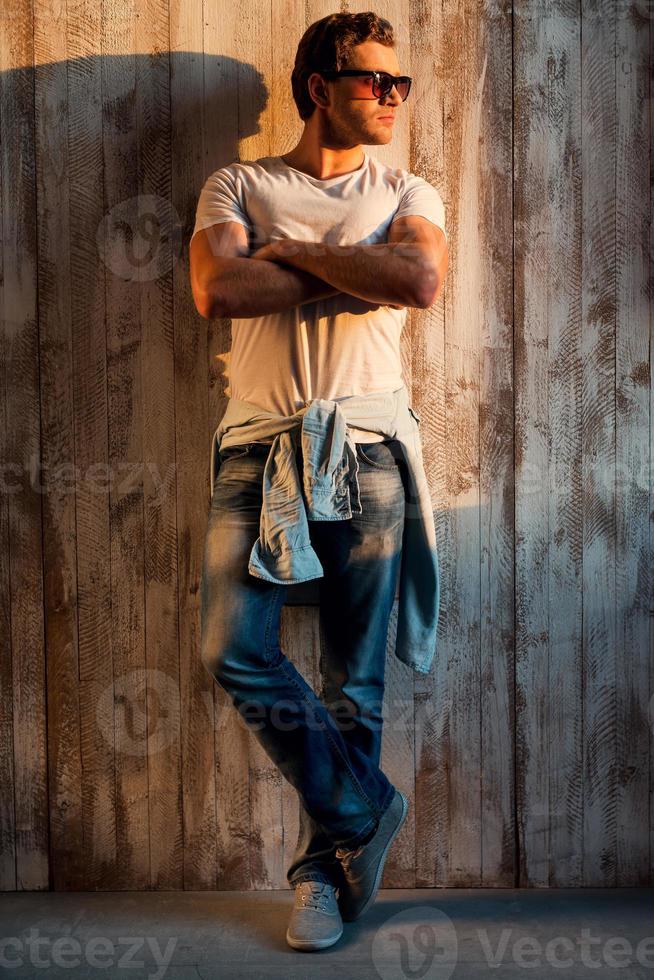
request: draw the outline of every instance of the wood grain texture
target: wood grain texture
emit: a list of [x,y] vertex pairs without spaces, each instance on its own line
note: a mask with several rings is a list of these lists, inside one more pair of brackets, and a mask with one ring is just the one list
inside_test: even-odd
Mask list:
[[652,251],[649,242],[652,214],[649,197],[651,182],[645,165],[651,138],[648,114],[651,104],[650,39],[654,9],[649,5],[650,20],[638,15],[640,7],[630,5],[616,23],[616,165],[615,178],[616,212],[615,236],[616,314],[615,320],[616,368],[616,604],[617,792],[616,878],[632,886],[649,884],[652,865],[648,838],[641,830],[648,822],[649,806],[648,779],[651,731],[654,723],[649,692],[652,642],[652,607],[654,603],[654,564],[650,548],[651,523],[654,513],[650,503],[652,480],[649,438],[652,425],[650,400],[652,347],[650,330],[651,262]]
[[[445,287],[430,310],[411,310],[400,342],[403,372],[419,422],[442,570],[438,652],[429,675],[417,675],[392,656],[398,609],[394,607],[388,636],[382,768],[410,798],[411,812],[384,871],[384,887],[635,886],[654,884],[654,548],[652,323],[652,4],[643,0],[443,0],[384,0],[375,10],[394,24],[399,63],[414,79],[409,102],[398,113],[392,144],[366,149],[383,163],[409,169],[437,186],[445,203],[450,266]],[[297,44],[307,26],[335,9],[324,0],[276,0],[268,6],[163,0],[93,5],[16,0],[0,11],[1,253],[0,432],[5,475],[0,513],[0,885],[1,889],[283,889],[298,835],[299,799],[200,661],[200,582],[208,506],[210,440],[229,398],[230,321],[200,319],[190,295],[188,249],[199,191],[209,173],[227,163],[290,151],[303,132],[289,85]],[[280,617],[279,645],[317,693],[322,685],[317,584],[290,592]]]
[[[529,4],[519,5],[515,34],[516,76],[514,108],[516,159],[515,234],[516,492],[516,658],[518,815],[521,839],[520,881],[541,886],[550,883],[550,836],[558,834],[562,853],[556,864],[557,881],[579,885],[581,794],[580,718],[581,592],[577,582],[581,569],[581,325],[579,303],[580,180],[577,167],[579,100],[578,39],[571,5],[540,9],[535,17]],[[554,609],[564,610],[564,615],[550,615]]]
[[583,617],[582,626],[583,692],[584,880],[587,885],[617,885],[617,670],[618,660],[616,622],[616,402],[616,156],[617,152],[616,67],[613,51],[618,11],[606,2],[582,3],[583,30],[581,45],[582,99],[582,204],[581,223],[583,239],[581,305],[582,333],[582,545]]
[[[441,610],[438,634],[438,652],[429,675],[417,675],[414,680],[415,784],[414,814],[415,856],[415,885],[427,887],[443,884],[449,875],[451,776],[449,761],[452,708],[448,663],[452,652],[448,633],[449,578],[453,567],[453,509],[449,511],[448,476],[451,459],[445,449],[450,438],[446,408],[447,326],[450,320],[452,294],[447,283],[436,304],[427,311],[411,311],[410,348],[406,372],[410,377],[412,401],[421,419],[420,430],[426,472],[432,498],[441,580]],[[423,1],[412,6],[409,21],[409,72],[415,79],[415,100],[406,103],[412,118],[409,168],[438,186],[445,205],[450,270],[457,265],[456,222],[453,217],[458,208],[458,162],[449,154],[444,135],[452,120],[453,106],[461,95],[457,87],[461,67],[448,40],[459,23],[460,11],[452,7],[447,9]]]
[[154,229],[153,240],[159,247],[145,277],[139,282],[143,368],[143,485],[142,518],[144,526],[144,653],[146,684],[147,809],[145,817],[149,846],[148,888],[177,889],[184,888],[184,854],[181,769],[181,733],[179,703],[180,682],[177,525],[175,472],[176,450],[174,312],[173,251],[175,239],[170,208],[172,147],[169,81],[170,69],[168,0],[149,0],[137,22],[137,49],[144,52],[137,78],[137,142],[144,147],[138,178],[144,206],[139,211],[139,222]]
[[[81,186],[67,169],[42,167],[37,170],[37,198],[41,212],[51,218],[37,223],[39,246],[39,326],[41,409],[41,457],[44,473],[43,520],[45,631],[48,699],[47,704],[51,884],[55,890],[82,889],[86,880],[83,817],[83,783],[79,672],[78,579],[75,485],[70,479],[76,463],[75,378],[73,368],[73,276],[80,271],[79,255],[89,255],[88,236],[102,207],[74,210],[69,206],[77,191],[91,201],[98,188],[91,173]],[[78,20],[72,15],[71,36],[51,30],[51,5],[34,5],[35,62],[41,66],[37,72],[35,94],[37,155],[42,160],[68,159],[67,142],[74,144],[79,130],[70,116],[69,98],[78,99],[80,82],[86,82],[91,91],[99,86],[99,64],[88,74],[67,66],[66,55],[79,56]],[[88,117],[82,119],[85,138],[97,141],[97,133]],[[95,280],[98,270],[90,266],[89,271]]]
[[[108,539],[103,538],[100,556],[105,583],[108,633],[89,637],[89,647],[84,666],[87,682],[88,740],[92,764],[102,768],[101,794],[89,804],[89,816],[107,835],[92,833],[102,843],[94,861],[94,874],[101,880],[110,867],[115,876],[119,860],[125,877],[145,887],[149,879],[149,840],[147,788],[147,752],[145,646],[143,472],[138,463],[143,460],[143,351],[138,279],[128,258],[123,277],[105,266],[105,358],[96,360],[97,371],[86,373],[82,407],[84,422],[94,429],[94,438],[106,440],[109,470],[114,476],[98,530],[108,521]],[[135,44],[136,10],[133,3],[110,2],[102,26],[102,101],[106,100],[102,129],[102,155],[104,166],[104,192],[111,222],[108,236],[110,246],[120,243],[120,228],[111,221],[125,210],[130,221],[139,190],[138,120],[135,108],[137,80],[137,55],[130,50]],[[101,427],[95,384],[104,383],[107,430]],[[92,536],[96,527],[85,528],[88,563],[96,559]],[[100,728],[102,739],[93,736]]]
[[[415,833],[424,851],[420,881],[433,884],[449,883],[468,887],[481,884],[482,849],[481,622],[480,392],[481,376],[481,334],[486,314],[485,241],[480,235],[481,194],[483,181],[481,148],[489,55],[480,42],[481,19],[467,16],[466,3],[449,4],[439,29],[432,23],[433,9],[425,4],[426,23],[415,26],[423,45],[439,35],[447,46],[438,62],[448,67],[440,85],[425,75],[426,90],[415,109],[423,107],[433,129],[429,103],[442,92],[444,128],[435,147],[442,147],[443,161],[440,176],[434,168],[435,149],[431,149],[430,130],[418,134],[418,156],[414,167],[420,172],[431,164],[430,178],[444,188],[451,238],[449,276],[442,295],[445,322],[441,325],[437,306],[428,311],[424,328],[426,351],[413,365],[414,388],[420,393],[418,405],[427,473],[437,477],[442,513],[436,517],[442,580],[442,642],[433,678],[439,686],[434,692],[422,691],[431,699],[422,707],[434,712],[431,738],[443,739],[427,771],[436,766],[438,784],[424,793]],[[430,856],[428,807],[437,807],[439,841]],[[451,289],[457,275],[457,256],[464,241],[466,290]],[[430,53],[418,47],[412,56],[417,71],[430,63]],[[418,756],[416,781],[423,777]],[[442,474],[437,461],[442,453]]]
[[37,174],[36,131],[34,108],[34,25],[31,4],[18,3],[10,20],[10,43],[2,54],[2,237],[3,247],[2,266],[4,441],[2,580],[6,588],[3,611],[2,724],[3,774],[7,774],[7,801],[2,804],[0,841],[7,849],[0,860],[0,876],[8,889],[31,890],[49,888],[48,825],[48,784],[42,530],[39,375]]

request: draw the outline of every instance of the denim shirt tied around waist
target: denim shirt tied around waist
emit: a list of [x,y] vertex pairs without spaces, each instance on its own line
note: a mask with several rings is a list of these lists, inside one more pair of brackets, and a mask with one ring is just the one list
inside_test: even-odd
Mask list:
[[[424,467],[418,416],[410,406],[406,385],[399,389],[346,397],[334,400],[314,398],[293,414],[285,417],[247,401],[231,398],[211,441],[211,498],[220,465],[219,450],[273,438],[264,468],[260,534],[251,551],[247,570],[254,576],[276,584],[292,584],[323,577],[324,570],[310,540],[308,520],[345,520],[362,511],[359,493],[357,453],[347,423],[398,441],[406,462],[408,481],[399,576],[398,616],[395,655],[419,673],[428,673],[435,654],[440,596],[440,579],[432,505]],[[298,439],[303,458],[301,485],[296,458]]]

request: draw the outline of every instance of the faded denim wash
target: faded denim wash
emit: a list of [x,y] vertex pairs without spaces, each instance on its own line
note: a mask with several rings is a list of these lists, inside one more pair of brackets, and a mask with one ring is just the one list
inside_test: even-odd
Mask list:
[[[345,522],[363,511],[359,490],[359,462],[348,424],[378,433],[396,443],[406,464],[407,490],[401,551],[396,656],[419,673],[428,673],[435,654],[440,597],[440,577],[432,506],[423,462],[419,418],[410,406],[405,384],[398,389],[330,400],[314,398],[291,416],[279,415],[247,401],[231,398],[213,437],[211,448],[211,495],[220,469],[222,450],[271,439],[263,475],[260,532],[249,555],[248,568],[250,575],[281,585],[321,578],[324,571],[309,534],[309,521]],[[304,462],[301,479],[295,456],[297,448],[301,448]]]
[[[356,445],[359,506],[348,521],[310,521],[307,532],[324,576],[319,580],[320,666],[322,689],[319,697],[279,647],[279,624],[288,586],[249,573],[248,560],[259,534],[265,470],[270,466],[270,445],[252,442],[220,450],[221,462],[213,487],[201,577],[202,661],[213,678],[226,690],[243,719],[285,777],[299,792],[300,832],[286,879],[292,885],[309,878],[340,884],[343,869],[335,854],[336,846],[354,847],[373,829],[394,795],[394,788],[380,768],[382,711],[388,628],[399,574],[405,514],[407,471],[399,442],[391,441]],[[293,466],[304,471],[301,444],[293,452]]]

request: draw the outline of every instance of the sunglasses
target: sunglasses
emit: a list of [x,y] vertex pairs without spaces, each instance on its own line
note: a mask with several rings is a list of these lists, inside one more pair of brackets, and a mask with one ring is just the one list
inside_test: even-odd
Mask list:
[[411,87],[412,78],[408,76],[395,76],[383,71],[347,69],[341,70],[332,70],[314,69],[318,72],[328,78],[345,77],[359,77],[359,81],[354,86],[355,97],[364,98],[381,98],[387,96],[395,85],[402,101],[406,100]]

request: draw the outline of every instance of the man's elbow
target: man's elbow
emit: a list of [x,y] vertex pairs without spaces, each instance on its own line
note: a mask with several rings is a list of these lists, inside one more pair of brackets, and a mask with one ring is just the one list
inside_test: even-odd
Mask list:
[[193,299],[198,313],[204,318],[209,320],[231,315],[226,308],[225,293],[228,286],[231,259],[214,258],[209,262],[191,261],[190,272],[190,282]]
[[446,249],[440,253],[437,259],[427,265],[426,269],[422,270],[420,280],[417,287],[417,307],[427,309],[435,303],[441,292],[448,268],[448,254]]
[[194,299],[196,309],[200,316],[208,320],[213,319],[211,308],[208,297],[202,296],[196,296]]
[[420,281],[417,285],[411,305],[421,309],[427,309],[431,307],[439,295],[442,281],[436,270],[422,275]]
[[225,309],[225,305],[220,298],[214,291],[204,290],[199,290],[194,296],[194,300],[197,311],[204,319],[211,320],[229,315]]

